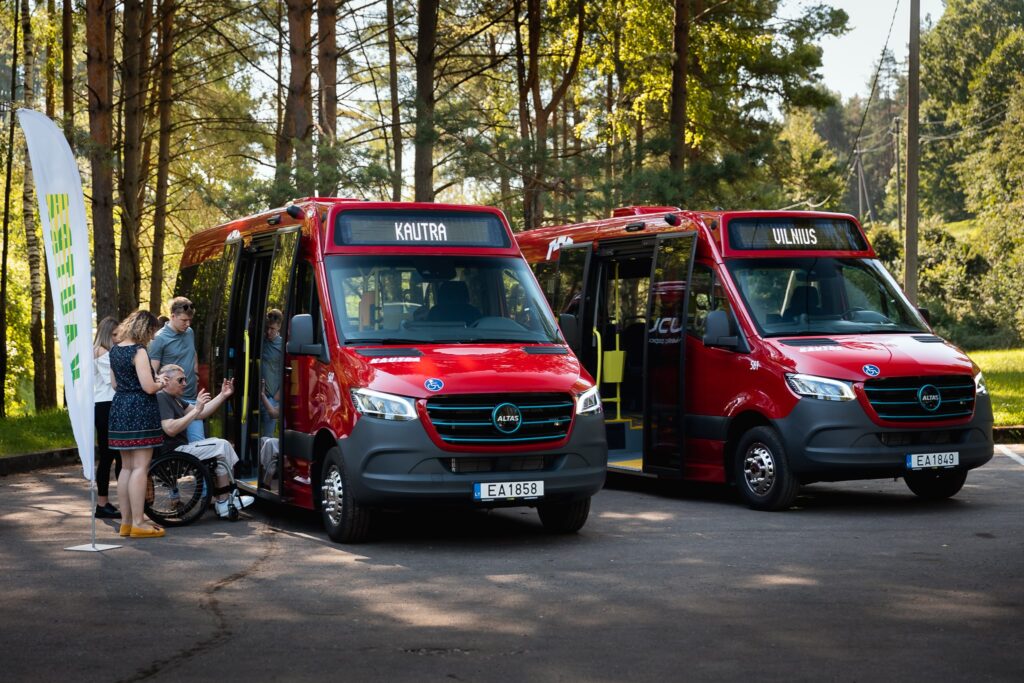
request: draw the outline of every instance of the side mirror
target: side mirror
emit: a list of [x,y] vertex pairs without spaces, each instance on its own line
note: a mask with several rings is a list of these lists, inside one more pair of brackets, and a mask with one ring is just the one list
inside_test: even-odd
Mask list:
[[926,323],[931,324],[930,316],[930,312],[928,308],[919,307],[917,310],[925,321]]
[[287,353],[295,355],[310,355],[321,356],[323,352],[323,345],[314,343],[312,315],[308,314],[299,314],[292,317],[289,323],[289,329],[288,340],[286,349]]
[[569,345],[574,351],[578,349],[579,341],[579,322],[575,315],[563,313],[559,315],[558,323],[563,335]]
[[732,328],[732,322],[728,313],[724,310],[715,310],[708,313],[706,320],[706,330],[703,340],[704,346],[723,348],[733,350],[739,350],[741,346],[740,340]]

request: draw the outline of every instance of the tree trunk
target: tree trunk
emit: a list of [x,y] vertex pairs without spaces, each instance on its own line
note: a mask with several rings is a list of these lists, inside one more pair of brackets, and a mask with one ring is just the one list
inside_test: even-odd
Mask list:
[[124,17],[122,55],[122,88],[124,108],[123,120],[124,129],[121,188],[121,233],[118,278],[118,314],[123,318],[138,307],[141,281],[139,255],[139,235],[141,224],[137,200],[140,184],[141,141],[144,100],[142,90],[142,55],[148,47],[142,44],[143,32],[143,0],[124,0]]
[[[43,296],[44,292],[42,272],[43,258],[40,237],[37,231],[33,207],[35,202],[31,163],[26,149],[24,165],[23,192],[23,223],[25,232],[27,257],[29,268],[31,300],[30,341],[34,371],[33,376],[34,402],[37,410],[46,407],[46,362],[43,338]],[[35,91],[34,74],[35,58],[30,6],[29,0],[21,0],[21,17],[24,42],[24,107],[34,108]]]
[[88,103],[90,134],[90,161],[92,172],[92,205],[94,244],[94,268],[96,283],[97,318],[116,315],[116,264],[113,225],[113,186],[111,141],[112,137],[112,94],[109,86],[112,67],[111,41],[107,39],[112,32],[115,0],[87,0],[86,9]]
[[[53,408],[57,406],[54,310],[51,293],[51,284],[47,275],[45,252],[44,248],[42,271],[42,276],[44,283],[43,304],[44,308],[43,345],[45,364],[45,393],[42,407],[37,404],[37,408]],[[45,99],[45,113],[51,120],[55,118],[56,78],[55,60],[57,47],[56,43],[57,35],[54,29],[56,25],[56,9],[55,0],[47,0],[47,12],[48,30],[46,36]]]
[[62,87],[63,125],[65,136],[71,149],[75,150],[74,135],[73,71],[74,62],[74,17],[73,0],[64,0],[62,7]]
[[436,136],[434,116],[435,110],[435,82],[437,24],[439,4],[437,0],[418,0],[418,20],[417,43],[415,60],[416,72],[416,124],[414,174],[415,200],[419,202],[434,202],[433,171],[433,153]]
[[283,0],[277,0],[277,26],[279,34],[277,53],[277,70],[276,74],[277,96],[277,122],[275,144],[275,179],[270,198],[271,204],[277,206],[283,204],[292,193],[292,176],[291,159],[293,152],[291,133],[292,128],[290,95],[286,95],[285,90],[283,68],[283,58],[285,38],[281,25],[284,20]]
[[312,0],[287,0],[289,33],[290,73],[289,79],[288,108],[292,123],[290,134],[296,157],[296,186],[300,195],[313,196],[315,186],[312,141],[313,126],[311,81],[312,71],[311,28]]
[[317,65],[319,80],[319,106],[321,138],[318,147],[320,161],[317,166],[318,189],[321,196],[334,196],[337,192],[340,177],[337,152],[337,64],[339,57],[336,28],[339,5],[338,0],[320,0],[317,5],[318,27],[317,42],[318,46]]
[[390,96],[392,148],[394,159],[392,170],[392,201],[396,202],[401,200],[403,180],[403,145],[398,80],[397,45],[394,0],[386,0],[388,53],[389,57],[389,84]]
[[686,137],[687,119],[687,76],[689,56],[689,27],[690,23],[689,6],[690,0],[675,0],[675,15],[673,35],[673,46],[674,58],[671,83],[669,122],[670,142],[670,169],[675,174],[679,174],[679,180],[684,170],[687,151]]
[[171,114],[173,91],[174,16],[176,9],[176,0],[161,0],[159,44],[160,42],[158,95],[159,127],[158,160],[153,227],[152,272],[149,303],[151,311],[158,312],[162,306],[164,257],[163,253],[166,230],[167,200],[170,158]]
[[[0,418],[6,418],[6,381],[8,373],[8,356],[6,352],[8,335],[7,304],[8,262],[9,258],[10,236],[9,230],[10,224],[10,202],[15,120],[13,116],[9,119],[7,134],[7,146],[5,164],[4,207],[2,221],[2,256],[0,256],[0,348],[5,350],[0,356]],[[15,2],[12,31],[13,39],[10,90],[12,101],[16,90],[18,68],[18,24],[20,5]]]

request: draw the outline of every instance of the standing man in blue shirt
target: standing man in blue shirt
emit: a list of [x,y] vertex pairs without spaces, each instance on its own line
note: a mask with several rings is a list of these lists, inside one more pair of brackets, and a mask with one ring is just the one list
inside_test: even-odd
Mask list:
[[[149,357],[155,372],[165,365],[177,365],[184,369],[187,384],[181,398],[190,405],[196,405],[198,385],[197,379],[198,365],[194,334],[191,326],[194,310],[192,302],[184,297],[175,297],[170,303],[170,318],[153,339],[148,348]],[[200,420],[195,420],[188,425],[186,434],[188,442],[202,441],[205,437],[204,423]]]

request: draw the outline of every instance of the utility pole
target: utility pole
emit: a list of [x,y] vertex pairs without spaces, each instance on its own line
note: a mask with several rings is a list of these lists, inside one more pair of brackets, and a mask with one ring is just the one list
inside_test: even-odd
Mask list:
[[916,306],[918,302],[918,215],[919,113],[920,79],[920,0],[910,0],[909,66],[908,81],[908,115],[907,130],[908,138],[907,161],[907,219],[905,249],[904,291],[910,302]]
[[898,229],[899,239],[903,241],[903,190],[901,176],[900,141],[900,116],[895,116],[894,121],[895,130],[894,137],[894,143],[896,164],[897,186],[897,196],[898,210],[897,214],[898,220]]
[[858,220],[863,223],[863,218],[864,214],[863,207],[863,175],[862,171],[860,150],[859,147],[855,150],[855,165],[857,177],[858,197]]

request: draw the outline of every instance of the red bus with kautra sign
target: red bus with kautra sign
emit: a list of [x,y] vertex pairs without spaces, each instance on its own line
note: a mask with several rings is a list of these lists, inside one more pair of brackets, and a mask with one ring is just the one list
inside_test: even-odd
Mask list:
[[770,211],[689,212],[673,207],[625,207],[606,220],[531,230],[516,236],[526,258],[531,262],[572,349],[599,383],[605,407],[610,470],[709,482],[733,482],[752,508],[771,510],[790,507],[802,483],[902,476],[913,493],[926,498],[947,498],[960,491],[969,469],[983,465],[993,456],[992,407],[981,371],[962,351],[934,334],[927,322],[927,311],[913,307],[879,261],[859,223],[850,215],[816,212]]
[[185,246],[175,293],[192,299],[201,386],[218,388],[223,378],[235,378],[236,392],[206,424],[207,435],[229,439],[239,452],[238,486],[262,498],[320,511],[330,538],[349,543],[365,539],[372,509],[423,504],[460,504],[477,508],[536,506],[544,527],[557,532],[573,532],[585,525],[592,496],[603,486],[607,462],[600,398],[594,382],[565,344],[549,308],[500,211],[488,207],[307,198],[277,209],[214,227],[194,235]]

